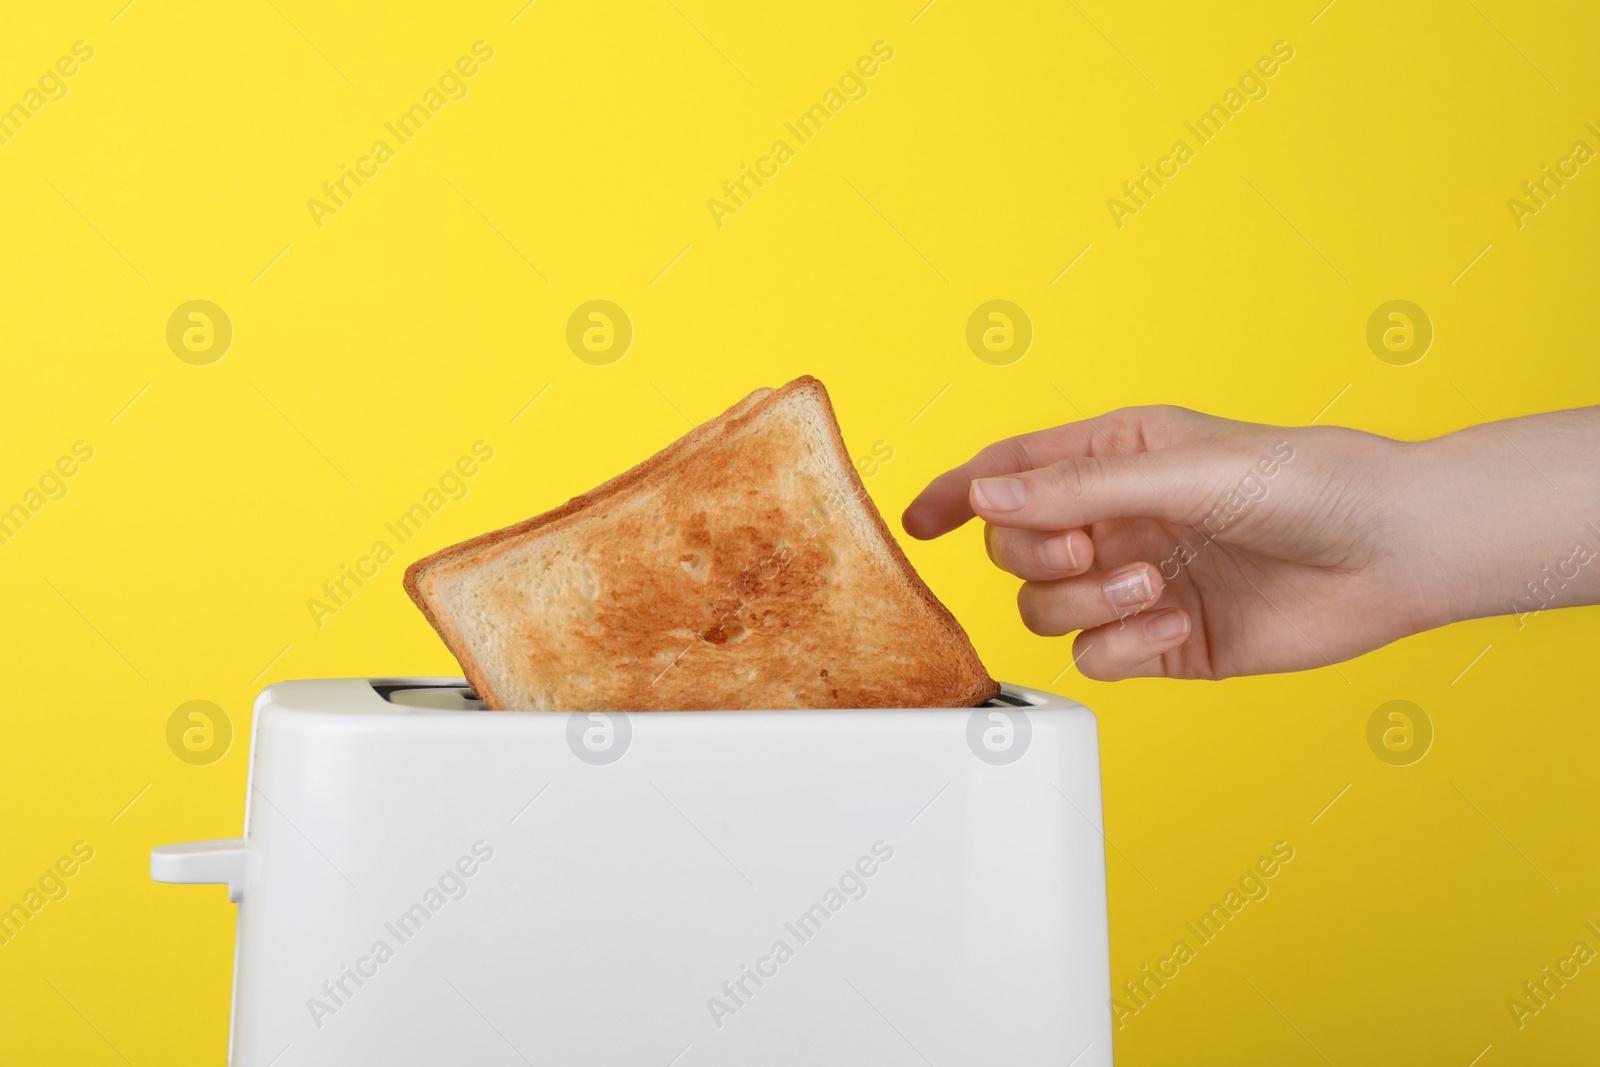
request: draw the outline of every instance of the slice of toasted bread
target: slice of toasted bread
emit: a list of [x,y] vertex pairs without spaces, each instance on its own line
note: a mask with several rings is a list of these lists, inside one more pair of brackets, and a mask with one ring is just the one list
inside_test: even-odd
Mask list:
[[959,624],[917,576],[874,506],[848,456],[825,389],[815,378],[802,377],[775,391],[759,390],[625,474],[545,514],[442,550],[409,566],[404,586],[455,655],[479,697],[493,709],[588,710],[762,709],[973,706],[998,692]]

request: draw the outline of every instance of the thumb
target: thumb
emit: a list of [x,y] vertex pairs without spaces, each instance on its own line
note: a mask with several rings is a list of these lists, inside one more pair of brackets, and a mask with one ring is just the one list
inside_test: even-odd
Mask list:
[[974,480],[969,487],[969,500],[976,515],[994,526],[1053,531],[1077,528],[1114,518],[1147,517],[1184,524],[1211,510],[1210,502],[1219,497],[1229,482],[1249,473],[1248,467],[1232,470],[1223,451],[1208,442],[1125,456],[1071,458],[1010,476]]

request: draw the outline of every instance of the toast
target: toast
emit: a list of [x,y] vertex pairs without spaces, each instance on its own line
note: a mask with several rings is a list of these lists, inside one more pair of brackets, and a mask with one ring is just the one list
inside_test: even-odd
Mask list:
[[556,711],[936,707],[976,706],[998,693],[963,629],[916,574],[866,492],[846,450],[824,386],[804,376],[776,390],[760,389],[636,467],[552,511],[447,548],[414,563],[405,572],[405,588],[456,657],[476,693],[490,708]]

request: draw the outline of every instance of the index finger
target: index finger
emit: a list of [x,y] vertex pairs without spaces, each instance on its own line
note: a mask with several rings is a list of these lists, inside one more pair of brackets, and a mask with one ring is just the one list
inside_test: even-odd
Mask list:
[[955,529],[975,516],[969,501],[969,486],[974,479],[1009,475],[1046,466],[1065,458],[1090,455],[1091,438],[1099,432],[1090,421],[1085,420],[998,441],[982,449],[969,461],[936,477],[908,506],[902,516],[902,525],[907,532],[918,539],[931,539]]
[[1116,455],[1129,456],[1248,426],[1169,404],[1118,408],[1102,415],[998,441],[981,450],[972,460],[935,478],[908,506],[901,519],[906,532],[919,539],[930,539],[956,529],[975,516],[968,497],[971,484],[976,479],[1013,475],[1050,466],[1066,459]]

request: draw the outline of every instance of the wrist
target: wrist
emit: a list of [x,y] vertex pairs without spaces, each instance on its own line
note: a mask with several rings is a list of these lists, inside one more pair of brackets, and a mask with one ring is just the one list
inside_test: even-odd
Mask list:
[[1418,622],[1418,632],[1493,613],[1488,604],[1497,591],[1509,586],[1514,565],[1484,526],[1485,513],[1479,492],[1474,489],[1474,472],[1484,469],[1480,454],[1483,442],[1469,430],[1434,439],[1406,443],[1408,478],[1407,535],[1408,557],[1424,591],[1425,610]]
[[1593,454],[1592,429],[1559,413],[1473,427],[1443,437],[1406,445],[1407,537],[1413,569],[1424,592],[1423,629],[1478,617],[1531,612],[1600,601],[1600,480],[1584,466],[1583,457]]
[[1471,466],[1462,453],[1461,442],[1443,438],[1413,442],[1394,441],[1385,456],[1387,512],[1380,538],[1379,557],[1384,563],[1381,580],[1386,588],[1385,605],[1398,608],[1397,627],[1407,635],[1424,632],[1472,616],[1473,561],[1470,538],[1457,538],[1450,532],[1461,530],[1471,490],[1461,483],[1460,472]]

